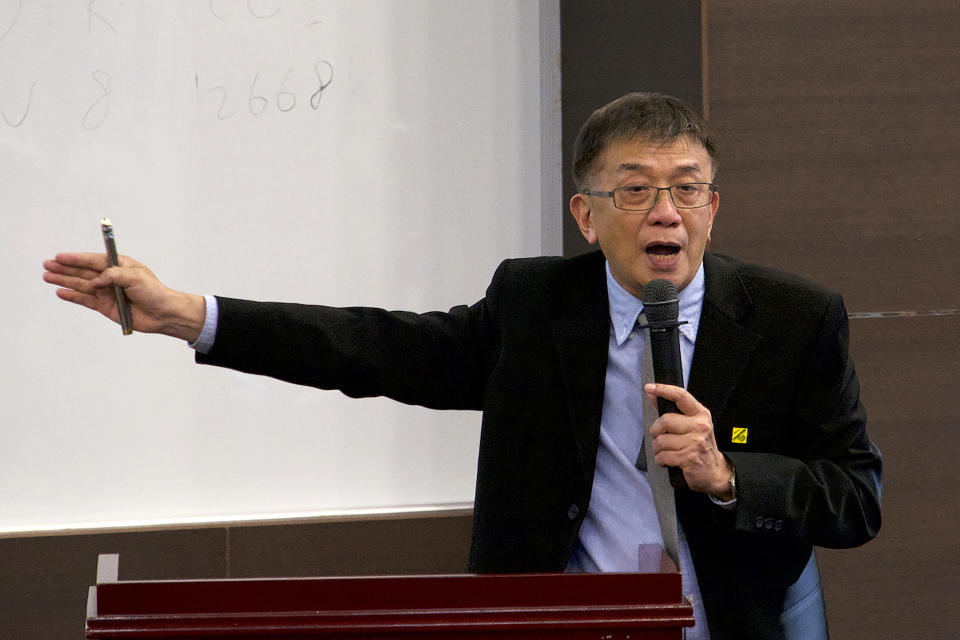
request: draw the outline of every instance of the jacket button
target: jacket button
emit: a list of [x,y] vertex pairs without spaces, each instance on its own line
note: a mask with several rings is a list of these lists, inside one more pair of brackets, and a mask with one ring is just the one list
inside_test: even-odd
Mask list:
[[764,519],[762,516],[758,516],[755,520],[755,527],[758,529],[762,529],[764,526]]
[[764,521],[764,525],[765,529],[769,530],[773,529],[774,525],[774,520],[771,518],[766,518]]
[[578,505],[574,503],[570,506],[568,510],[567,515],[570,520],[574,520],[578,517],[580,509]]
[[782,530],[783,526],[783,521],[781,520],[777,520],[774,524],[774,530],[778,532]]

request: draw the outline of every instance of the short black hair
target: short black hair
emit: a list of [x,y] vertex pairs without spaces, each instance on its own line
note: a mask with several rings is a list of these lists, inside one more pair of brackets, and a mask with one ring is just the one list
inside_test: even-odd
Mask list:
[[635,92],[623,96],[594,111],[581,128],[574,143],[572,175],[577,191],[587,188],[585,182],[593,169],[598,157],[608,145],[614,142],[638,139],[645,139],[655,142],[671,142],[683,136],[688,136],[700,143],[706,150],[711,160],[712,172],[715,177],[718,166],[718,154],[713,134],[705,120],[686,103],[667,95],[649,92]]

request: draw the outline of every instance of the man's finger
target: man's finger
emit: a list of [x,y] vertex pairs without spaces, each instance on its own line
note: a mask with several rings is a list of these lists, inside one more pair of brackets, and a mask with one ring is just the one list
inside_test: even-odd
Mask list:
[[66,266],[84,268],[99,272],[110,266],[107,257],[105,253],[83,253],[65,252],[56,254],[55,261]]
[[87,278],[70,275],[65,275],[52,272],[48,272],[43,275],[43,280],[48,283],[67,289],[75,290],[84,294],[94,294],[96,290],[96,286],[92,283],[91,279]]
[[[680,433],[666,432],[652,438],[654,439],[652,444],[654,453],[669,452],[675,452],[682,451],[687,445],[686,439]],[[650,435],[653,435],[652,430]]]
[[43,267],[47,272],[69,276],[80,277],[86,279],[92,279],[99,275],[100,271],[84,267],[79,267],[66,265],[54,260],[48,260],[43,263]]
[[93,295],[83,293],[74,289],[62,288],[56,290],[56,294],[60,299],[98,311],[100,311],[97,298]]
[[96,287],[101,288],[113,285],[118,285],[122,287],[129,286],[132,282],[132,278],[123,271],[121,267],[109,267],[99,274],[92,282]]
[[644,388],[645,392],[652,397],[651,399],[655,404],[655,398],[660,397],[674,402],[681,413],[688,415],[692,415],[700,412],[705,409],[696,399],[693,395],[681,387],[677,386],[657,383],[647,383]]

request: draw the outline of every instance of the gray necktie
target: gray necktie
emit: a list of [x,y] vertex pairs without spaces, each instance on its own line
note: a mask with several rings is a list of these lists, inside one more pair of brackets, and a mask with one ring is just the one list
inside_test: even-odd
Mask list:
[[[658,409],[644,393],[643,418],[643,441],[636,466],[646,472],[651,487],[666,552],[679,569],[679,539],[674,489],[670,483],[668,469],[660,466],[654,461],[654,451],[646,444],[651,441],[650,428],[659,415]],[[644,342],[641,373],[644,384],[655,381],[650,342],[649,330],[639,327],[646,324],[645,317],[641,312],[636,327],[643,334]]]

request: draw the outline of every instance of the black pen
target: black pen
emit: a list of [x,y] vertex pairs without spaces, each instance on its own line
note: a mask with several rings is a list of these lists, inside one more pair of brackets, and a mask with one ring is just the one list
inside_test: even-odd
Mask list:
[[[128,300],[124,291],[119,285],[114,285],[116,300],[121,327],[124,335],[129,335],[133,333],[133,323],[131,311]],[[112,266],[119,266],[118,256],[116,248],[114,233],[110,218],[103,218],[101,221],[101,227],[109,263]]]

